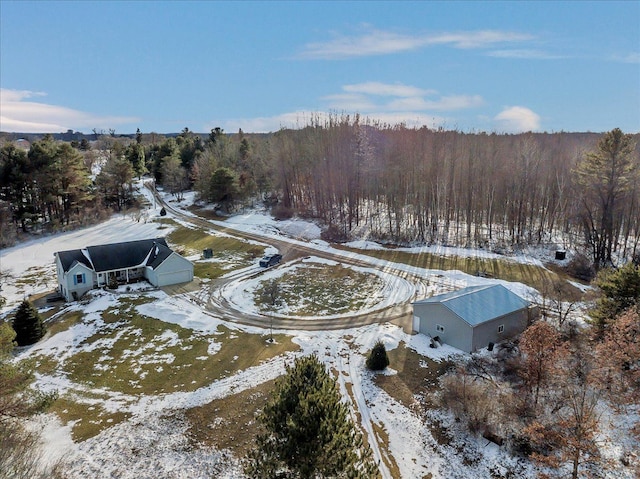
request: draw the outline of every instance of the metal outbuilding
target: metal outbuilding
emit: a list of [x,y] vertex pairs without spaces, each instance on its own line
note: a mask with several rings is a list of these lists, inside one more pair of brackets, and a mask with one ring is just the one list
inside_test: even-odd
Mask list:
[[413,303],[414,320],[413,325],[414,331],[428,335],[465,352],[472,352],[521,333],[528,325],[530,303],[500,284],[472,286],[448,293],[434,296]]

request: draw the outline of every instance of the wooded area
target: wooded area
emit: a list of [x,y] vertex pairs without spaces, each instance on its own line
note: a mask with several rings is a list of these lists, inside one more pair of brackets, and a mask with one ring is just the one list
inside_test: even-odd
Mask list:
[[[326,239],[338,241],[363,237],[396,244],[433,243],[507,250],[526,244],[556,243],[561,248],[583,247],[597,267],[613,263],[616,257],[636,257],[640,230],[637,139],[616,129],[605,134],[579,133],[534,133],[499,135],[372,124],[358,117],[333,116],[326,120],[313,120],[301,130],[282,130],[269,135],[227,134],[217,127],[207,137],[184,129],[176,138],[138,132],[134,138],[98,134],[94,141],[55,142],[50,136],[33,142],[27,152],[6,141],[0,152],[2,224],[12,223],[23,232],[35,228],[55,228],[93,220],[107,209],[122,210],[133,206],[133,178],[148,174],[177,197],[193,188],[203,202],[216,203],[226,213],[264,199],[279,219],[296,215],[319,219],[326,227]],[[5,246],[12,240],[3,236]]]

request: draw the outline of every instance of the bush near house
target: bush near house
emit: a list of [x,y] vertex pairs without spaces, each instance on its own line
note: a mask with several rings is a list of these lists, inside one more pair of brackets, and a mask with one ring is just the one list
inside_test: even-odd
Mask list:
[[382,341],[378,341],[374,346],[366,361],[367,368],[373,371],[380,371],[385,369],[389,364],[389,360],[384,343]]

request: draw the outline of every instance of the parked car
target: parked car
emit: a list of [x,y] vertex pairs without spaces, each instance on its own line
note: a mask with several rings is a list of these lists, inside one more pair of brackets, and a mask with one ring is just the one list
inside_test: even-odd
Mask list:
[[265,268],[273,266],[281,262],[282,256],[281,254],[269,254],[271,255],[267,255],[261,259],[259,263],[261,267],[265,267]]

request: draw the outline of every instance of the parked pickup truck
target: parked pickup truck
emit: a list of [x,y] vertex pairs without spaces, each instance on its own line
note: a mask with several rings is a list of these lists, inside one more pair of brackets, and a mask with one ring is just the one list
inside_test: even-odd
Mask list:
[[279,254],[271,254],[265,256],[261,259],[259,263],[261,267],[265,267],[265,268],[273,266],[277,264],[281,261],[283,255]]

